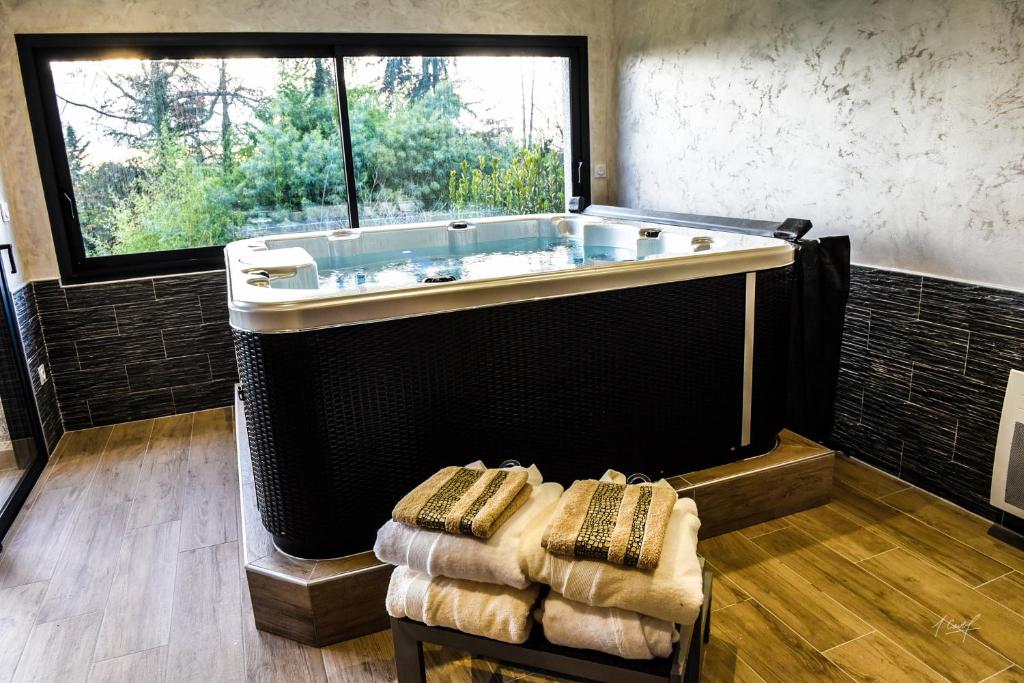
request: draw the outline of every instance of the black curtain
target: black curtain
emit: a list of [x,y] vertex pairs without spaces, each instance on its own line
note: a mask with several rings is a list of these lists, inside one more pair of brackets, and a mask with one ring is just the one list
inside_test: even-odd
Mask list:
[[798,249],[792,305],[788,387],[787,423],[790,429],[806,437],[819,441],[828,438],[832,427],[846,305],[849,296],[850,274],[850,243],[847,235],[796,242]]

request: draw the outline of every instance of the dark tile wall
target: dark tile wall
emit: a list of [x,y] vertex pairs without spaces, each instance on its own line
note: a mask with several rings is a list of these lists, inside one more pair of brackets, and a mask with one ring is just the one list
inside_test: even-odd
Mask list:
[[1003,521],[1003,512],[988,504],[995,444],[1009,370],[1024,369],[1024,293],[878,269],[854,266],[846,320],[835,423],[832,434],[834,446],[994,521]]
[[[16,316],[27,362],[31,384],[42,426],[42,429],[48,452],[52,453],[64,432],[56,395],[52,369],[45,344],[32,284],[28,284],[13,293]],[[49,380],[44,384],[40,384],[37,368],[44,365]]]
[[226,289],[224,272],[214,272],[63,288],[57,280],[37,281],[33,285],[64,428],[70,430],[230,405],[237,376],[230,329],[227,320]]

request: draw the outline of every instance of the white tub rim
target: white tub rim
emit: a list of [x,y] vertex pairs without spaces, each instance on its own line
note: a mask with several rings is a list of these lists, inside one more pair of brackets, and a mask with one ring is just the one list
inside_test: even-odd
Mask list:
[[[794,260],[795,247],[784,239],[723,233],[647,220],[609,219],[578,214],[553,213],[475,218],[470,221],[479,224],[534,220],[551,220],[562,217],[585,221],[623,223],[640,228],[655,228],[669,232],[687,231],[696,234],[714,233],[715,239],[745,245],[725,250],[661,256],[653,259],[595,264],[575,269],[512,275],[355,293],[306,289],[278,289],[250,285],[239,256],[252,251],[252,245],[269,239],[287,241],[322,236],[334,230],[254,238],[231,243],[225,249],[230,324],[235,329],[263,333],[286,333],[389,320],[508,304],[759,271],[789,266]],[[359,232],[406,231],[447,226],[451,220],[412,224],[358,228]]]

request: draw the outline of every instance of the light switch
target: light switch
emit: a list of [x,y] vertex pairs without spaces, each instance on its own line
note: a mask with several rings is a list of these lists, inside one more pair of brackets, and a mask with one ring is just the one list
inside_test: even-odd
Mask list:
[[594,173],[595,178],[607,178],[607,168],[606,164],[602,163],[595,164]]
[[7,202],[0,202],[0,218],[4,222],[10,222],[10,211],[9,206]]

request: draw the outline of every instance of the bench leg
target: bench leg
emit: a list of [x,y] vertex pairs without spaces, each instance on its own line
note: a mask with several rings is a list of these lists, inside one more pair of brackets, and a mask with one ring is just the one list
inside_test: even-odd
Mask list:
[[392,635],[394,647],[398,683],[426,683],[426,674],[422,642],[418,640],[399,624],[392,622]]
[[711,600],[712,582],[710,580],[706,583],[708,595],[706,602],[709,607],[704,611],[703,636],[703,641],[705,645],[709,642],[711,634],[711,629],[712,613],[710,609]]

